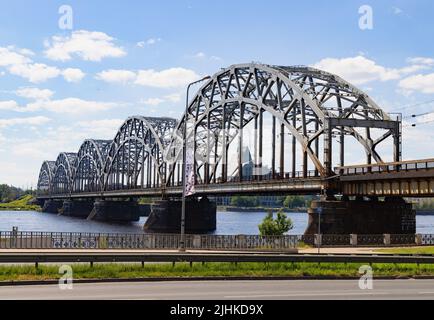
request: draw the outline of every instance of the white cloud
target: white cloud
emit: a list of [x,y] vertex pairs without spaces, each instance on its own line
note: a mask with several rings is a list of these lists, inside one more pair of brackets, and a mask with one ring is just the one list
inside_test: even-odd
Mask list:
[[[27,49],[17,49],[13,46],[9,46],[7,47],[0,47],[0,67],[5,67],[9,72],[11,74],[22,77],[32,83],[37,83],[44,82],[50,79],[55,78],[61,75],[69,82],[75,82],[79,81],[84,77],[84,73],[79,69],[69,68],[62,70],[56,67],[47,65],[42,63],[36,63],[28,57],[34,55],[34,53]],[[0,74],[4,74],[3,70]]]
[[0,101],[0,110],[14,111],[18,111],[19,110],[19,106],[17,102],[13,100],[9,100],[7,101]]
[[434,60],[433,58],[423,57],[412,57],[407,59],[407,62],[411,64],[421,65],[434,66]]
[[155,98],[141,99],[139,103],[150,106],[157,106],[163,103],[167,102],[174,103],[178,103],[181,99],[181,95],[177,93],[172,94],[166,95],[164,96],[159,98]]
[[148,40],[144,41],[137,42],[137,46],[142,48],[146,46],[147,44],[148,46],[153,45],[159,42],[161,42],[162,39],[160,38],[149,38]]
[[212,56],[211,55],[210,60],[217,61],[222,61],[223,59],[217,56]]
[[392,7],[393,12],[395,15],[399,15],[403,13],[403,10],[401,8],[397,7]]
[[400,89],[404,90],[404,92],[411,93],[415,91],[420,92],[426,94],[434,94],[434,73],[423,75],[422,74],[414,75],[406,78],[400,81],[399,84]]
[[194,57],[200,59],[202,59],[206,57],[205,53],[201,52],[199,52],[195,54]]
[[149,99],[144,99],[139,102],[146,105],[155,106],[159,105],[164,102],[165,102],[165,100],[160,98],[147,98]]
[[116,70],[110,69],[112,70],[106,70],[101,72],[96,75],[96,79],[104,81],[110,83],[121,83],[125,84],[127,83],[135,80],[137,76],[135,72],[127,70]]
[[77,31],[73,31],[71,35],[66,37],[60,36],[53,36],[51,42],[47,40],[45,44],[47,48],[45,54],[47,58],[58,61],[64,61],[71,60],[75,56],[87,61],[100,61],[104,58],[118,58],[127,55],[124,49],[114,44],[114,38],[102,32],[95,32],[83,30],[79,30]]
[[351,83],[358,85],[367,83],[373,81],[381,81],[398,80],[404,75],[416,72],[417,71],[429,68],[426,63],[422,64],[418,58],[414,58],[410,61],[412,65],[401,68],[387,68],[378,64],[374,61],[359,55],[360,56],[339,59],[335,58],[326,58],[313,65],[313,67],[333,73],[340,76]]
[[58,68],[49,66],[45,64],[37,63],[30,63],[28,64],[18,64],[7,67],[10,73],[24,78],[33,83],[38,83],[43,82],[49,79],[58,77],[61,72]]
[[190,57],[196,59],[203,60],[208,59],[206,60],[217,61],[221,61],[223,60],[219,57],[217,56],[213,56],[207,57],[209,56],[205,53],[203,52],[199,52]]
[[172,68],[160,71],[156,71],[152,69],[146,70],[140,70],[137,75],[135,83],[139,85],[152,87],[163,88],[183,87],[183,86],[198,79],[200,76],[193,71],[188,69],[177,67],[179,68]]
[[104,102],[90,101],[84,100],[77,98],[66,98],[61,100],[39,101],[34,102],[28,104],[26,108],[28,112],[29,111],[45,110],[57,113],[77,114],[84,113],[100,111],[105,111],[113,108],[120,105],[114,103]]
[[63,69],[62,74],[64,78],[67,82],[78,82],[82,80],[85,76],[85,73],[79,69],[75,68],[68,68],[64,70]]
[[47,123],[52,120],[51,119],[47,117],[41,116],[35,116],[37,117],[16,118],[4,119],[0,119],[0,128],[8,127],[12,126],[21,125],[34,125],[32,126],[38,125],[42,125]]
[[15,93],[17,96],[35,100],[48,100],[53,96],[54,92],[48,89],[40,89],[32,87],[28,87],[30,88],[22,88],[15,91]]
[[51,100],[54,93],[53,91],[47,89],[43,90],[36,88],[23,88],[14,92],[17,96],[33,100],[25,105],[21,106],[14,100],[0,101],[0,110],[5,110],[19,112],[34,112],[44,110],[56,113],[76,114],[110,110],[115,107],[122,107],[126,105],[125,103],[121,103],[105,102],[84,100],[79,98],[71,97],[63,99]]
[[182,87],[189,83],[198,79],[199,75],[192,70],[179,67],[177,68],[171,68],[159,71],[153,69],[143,70],[139,70],[136,72],[128,70],[106,70],[97,74],[96,79],[111,83],[123,83],[121,84],[132,83],[144,86],[160,88],[167,88]]
[[173,93],[175,94],[170,94],[165,96],[165,100],[169,101],[173,103],[176,103],[181,101],[181,94],[177,93]]
[[31,62],[31,59],[20,53],[14,51],[13,47],[0,47],[0,65],[1,67],[5,67],[14,65],[25,64]]
[[126,120],[122,119],[101,119],[103,120],[82,121],[77,124],[84,131],[86,135],[94,139],[112,139],[116,135],[117,131],[122,124]]
[[[34,56],[35,54],[32,50],[24,48],[22,49],[17,49],[18,52],[23,55],[28,56]],[[14,48],[13,45],[12,48]]]

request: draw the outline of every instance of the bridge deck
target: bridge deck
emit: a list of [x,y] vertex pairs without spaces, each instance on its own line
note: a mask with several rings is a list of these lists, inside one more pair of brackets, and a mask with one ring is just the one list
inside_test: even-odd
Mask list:
[[335,169],[341,175],[339,176],[341,193],[351,196],[393,196],[416,197],[430,197],[434,196],[434,159],[427,159],[423,160],[407,161],[377,164],[341,167]]
[[[321,177],[309,176],[305,178],[298,175],[294,178],[267,180],[202,184],[195,186],[196,196],[221,196],[239,194],[251,195],[308,194],[319,194],[323,188],[330,186],[329,181],[337,192],[350,196],[392,196],[415,197],[434,197],[434,158],[424,160],[408,161],[340,167],[335,169],[336,176],[330,179],[325,179]],[[127,188],[100,192],[87,192],[67,194],[39,194],[38,199],[95,198],[158,197],[165,195],[171,197],[180,197],[182,193],[182,186],[166,187],[131,189]]]
[[[199,185],[195,186],[196,196],[202,196],[206,195],[215,196],[221,196],[237,194],[246,194],[250,195],[267,194],[315,194],[320,193],[323,183],[323,179],[319,177],[313,177],[309,178],[302,178],[279,180],[261,181],[234,182],[217,184]],[[105,197],[109,198],[138,197],[160,197],[163,195],[177,197],[182,196],[182,186],[177,187],[160,188],[142,189],[127,189],[96,192],[49,195],[39,195],[38,198],[41,199],[90,198]]]

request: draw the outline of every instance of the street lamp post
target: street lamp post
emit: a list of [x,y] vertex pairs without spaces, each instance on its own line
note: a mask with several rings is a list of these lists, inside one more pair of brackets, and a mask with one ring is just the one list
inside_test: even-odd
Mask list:
[[318,219],[318,236],[317,240],[318,254],[320,254],[321,242],[322,242],[321,231],[321,217],[323,209],[324,208],[320,207],[318,209],[317,207]]
[[183,146],[183,163],[182,178],[183,182],[182,197],[181,225],[181,233],[180,246],[179,251],[185,251],[185,218],[186,196],[186,176],[185,178],[186,172],[186,150],[187,142],[186,144],[187,134],[187,125],[189,101],[189,91],[191,87],[196,84],[211,78],[209,75],[199,80],[193,82],[188,85],[186,95],[186,100],[184,118]]

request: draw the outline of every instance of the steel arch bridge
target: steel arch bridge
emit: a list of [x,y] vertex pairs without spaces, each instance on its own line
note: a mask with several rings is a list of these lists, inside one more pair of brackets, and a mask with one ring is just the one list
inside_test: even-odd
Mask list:
[[[391,159],[395,164],[401,162],[401,120],[386,113],[366,94],[338,76],[316,69],[300,66],[286,67],[251,63],[235,65],[220,71],[203,84],[189,104],[187,113],[180,119],[135,116],[127,119],[117,132],[113,140],[86,140],[77,153],[61,153],[56,162],[45,161],[41,168],[38,184],[39,195],[45,197],[83,195],[93,196],[108,195],[157,195],[180,196],[182,180],[182,159],[184,134],[187,146],[194,151],[194,170],[198,194],[228,194],[248,192],[317,192],[329,185],[328,181],[339,178],[345,171],[345,144],[352,143],[352,149],[358,148],[364,158],[361,162],[366,164],[369,173],[375,164],[386,165],[384,159]],[[184,132],[185,121],[188,129]]]

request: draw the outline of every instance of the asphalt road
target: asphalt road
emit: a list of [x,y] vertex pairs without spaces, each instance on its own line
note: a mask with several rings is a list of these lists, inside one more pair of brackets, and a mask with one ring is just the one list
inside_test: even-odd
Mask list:
[[271,300],[288,299],[343,299],[430,299],[434,299],[434,280],[374,280],[372,290],[363,290],[359,289],[357,280],[283,280],[276,281],[272,280],[258,281],[195,281],[161,282],[104,283],[88,284],[74,284],[72,290],[60,290],[57,285],[19,286],[0,287],[0,299],[118,299],[134,300],[138,299],[177,300],[198,300],[203,299],[222,300],[246,300],[251,299],[260,300],[273,299]]

